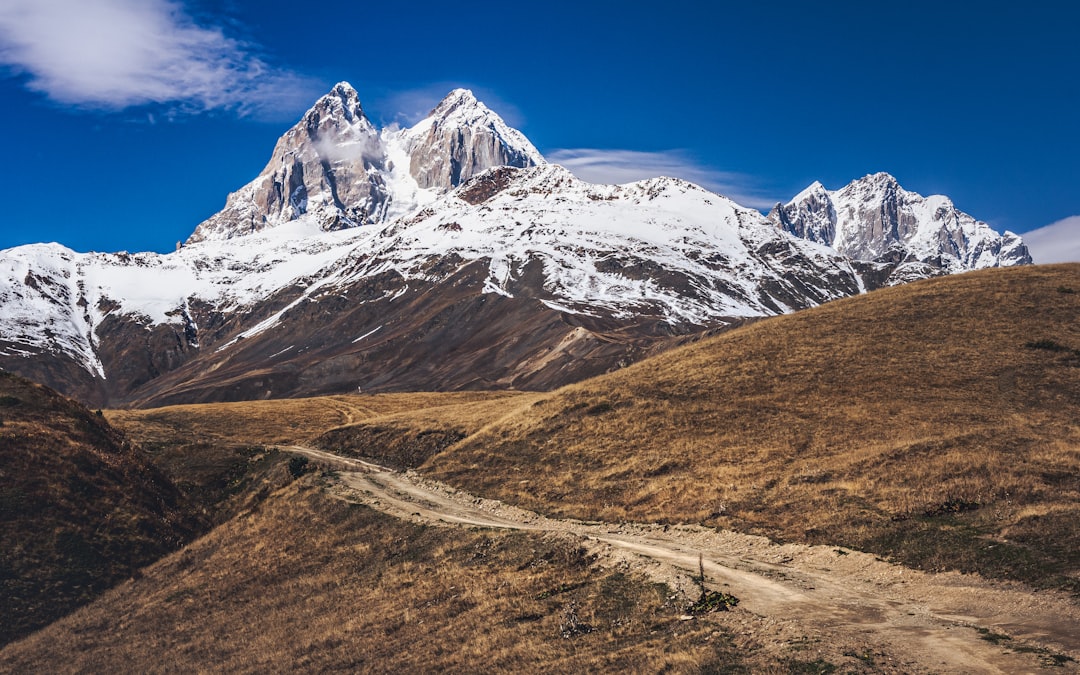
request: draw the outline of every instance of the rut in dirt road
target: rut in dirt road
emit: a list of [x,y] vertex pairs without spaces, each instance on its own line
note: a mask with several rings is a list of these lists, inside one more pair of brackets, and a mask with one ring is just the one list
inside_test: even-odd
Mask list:
[[[413,522],[559,533],[580,538],[582,544],[611,564],[629,565],[652,578],[678,588],[689,588],[701,554],[708,583],[740,598],[739,610],[758,616],[795,622],[825,639],[854,636],[910,660],[926,671],[994,673],[1035,672],[1051,664],[1075,671],[1080,652],[1080,608],[1065,596],[955,573],[932,575],[893,565],[867,554],[822,546],[776,545],[764,538],[695,526],[663,526],[643,524],[612,524],[549,518],[496,501],[479,498],[408,472],[403,474],[369,462],[304,447],[281,447],[342,470],[334,494]],[[986,640],[987,635],[1009,636],[1005,645]]]

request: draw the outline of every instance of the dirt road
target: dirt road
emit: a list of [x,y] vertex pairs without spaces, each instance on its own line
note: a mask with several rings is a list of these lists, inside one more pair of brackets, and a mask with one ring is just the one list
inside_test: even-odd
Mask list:
[[549,518],[492,500],[479,498],[412,473],[400,473],[366,462],[296,445],[282,448],[341,469],[335,495],[402,518],[422,523],[556,532],[578,537],[604,564],[639,571],[692,597],[700,553],[709,585],[737,596],[741,601],[732,618],[763,644],[780,644],[810,635],[821,644],[856,644],[868,654],[876,654],[875,669],[903,672],[983,673],[1080,672],[1080,607],[1064,595],[955,573],[927,574],[885,562],[870,555],[831,547],[775,544],[764,538],[694,526],[595,523]]

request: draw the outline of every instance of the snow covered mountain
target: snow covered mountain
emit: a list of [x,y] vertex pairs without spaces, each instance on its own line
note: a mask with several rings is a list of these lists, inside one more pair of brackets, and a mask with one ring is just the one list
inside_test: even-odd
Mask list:
[[935,275],[991,267],[1031,264],[1032,260],[1020,237],[1010,232],[999,234],[988,225],[957,209],[947,197],[940,195],[926,197],[904,190],[892,175],[877,173],[856,180],[839,190],[830,191],[816,181],[786,204],[777,204],[767,216],[778,226],[797,236],[826,245],[855,260],[894,264],[889,283],[899,283]]
[[[172,254],[79,254],[53,243],[0,251],[0,365],[97,405],[144,405],[365,391],[484,388],[548,388],[615,368],[694,333],[806,307],[872,289],[897,269],[894,261],[856,261],[822,242],[834,240],[781,228],[761,214],[680,179],[660,178],[619,186],[587,184],[543,158],[529,142],[464,90],[454,91],[412,129],[377,131],[363,113],[355,90],[342,82],[279,140],[267,168],[251,183],[231,195],[223,211],[199,225],[184,247]],[[815,210],[791,211],[810,224]]]
[[466,89],[453,90],[427,117],[408,130],[376,129],[363,111],[355,88],[342,81],[323,97],[278,141],[268,164],[255,180],[229,196],[224,209],[197,227],[187,244],[212,239],[226,239],[273,227],[308,214],[324,230],[382,223],[412,211],[471,176],[493,166],[535,166],[545,160],[523,135],[509,127]]

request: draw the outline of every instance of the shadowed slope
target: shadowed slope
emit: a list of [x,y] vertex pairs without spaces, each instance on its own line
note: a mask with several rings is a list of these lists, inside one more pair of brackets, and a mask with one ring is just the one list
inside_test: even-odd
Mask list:
[[0,374],[0,556],[0,645],[31,632],[96,597],[104,590],[179,546],[202,526],[174,486],[103,417],[46,388],[10,374]]
[[492,426],[428,461],[434,477],[531,508],[586,518],[700,522],[787,539],[841,543],[891,555],[928,569],[957,568],[1077,589],[1080,566],[1080,366],[1080,265],[980,271],[888,289],[754,324],[559,391],[518,416]]

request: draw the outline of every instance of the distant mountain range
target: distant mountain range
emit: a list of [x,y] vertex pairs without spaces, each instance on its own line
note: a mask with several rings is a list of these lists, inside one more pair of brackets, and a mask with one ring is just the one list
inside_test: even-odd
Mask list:
[[364,114],[355,89],[341,82],[279,140],[264,172],[240,189],[173,254],[77,253],[53,243],[0,250],[0,367],[43,382],[93,405],[146,405],[362,391],[491,388],[549,388],[618,367],[696,333],[808,307],[887,285],[979,268],[1028,264],[1032,260],[1019,236],[997,233],[939,196],[925,198],[903,190],[889,174],[874,174],[833,192],[816,183],[766,216],[678,178],[659,178],[618,186],[588,184],[545,160],[527,139],[465,90],[455,90],[411,129],[377,129]]
[[838,252],[853,259],[897,264],[889,283],[976,269],[1032,263],[1032,259],[1020,237],[1009,232],[1000,235],[986,224],[955,208],[950,199],[940,194],[925,198],[902,188],[894,177],[886,173],[877,173],[852,182],[839,190],[829,191],[817,181],[785,205],[777,204],[769,214],[769,219],[793,235],[830,246]]

